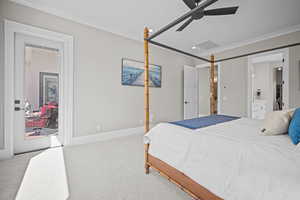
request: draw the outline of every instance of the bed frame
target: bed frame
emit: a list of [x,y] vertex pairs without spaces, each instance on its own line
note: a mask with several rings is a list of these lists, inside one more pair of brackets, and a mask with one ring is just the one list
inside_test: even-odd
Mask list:
[[188,194],[192,197],[197,200],[221,200],[223,199],[219,197],[214,194],[187,176],[183,173],[164,162],[153,156],[149,154],[148,155],[148,160],[147,165],[158,172],[161,176],[165,177],[168,180],[176,185],[182,190]]
[[[195,13],[205,8],[219,0],[202,0],[198,6],[162,28],[149,36],[149,29],[146,27],[144,30],[144,61],[145,65],[144,68],[145,72],[144,83],[144,98],[145,120],[145,134],[150,130],[149,121],[149,53],[149,43],[166,49],[198,59],[206,62],[210,63],[210,113],[214,114],[217,105],[215,95],[216,87],[214,83],[215,73],[215,63],[249,56],[257,54],[276,50],[300,45],[300,43],[294,43],[282,46],[257,51],[231,57],[215,60],[215,56],[213,55],[210,56],[210,60],[196,55],[191,54],[155,41],[153,39],[186,19],[190,17]],[[221,198],[217,196],[199,184],[183,173],[164,162],[154,157],[148,153],[149,148],[149,144],[145,144],[144,148],[145,164],[145,173],[149,175],[149,169],[150,167],[156,170],[164,177],[176,185],[195,199],[204,200],[221,200]]]

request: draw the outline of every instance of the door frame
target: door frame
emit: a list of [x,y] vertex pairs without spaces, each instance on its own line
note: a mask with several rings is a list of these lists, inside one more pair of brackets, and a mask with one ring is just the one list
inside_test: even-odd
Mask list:
[[62,97],[62,101],[60,121],[62,125],[60,130],[63,131],[63,145],[67,145],[71,143],[73,128],[73,123],[74,79],[73,52],[73,36],[55,32],[32,26],[23,24],[8,20],[4,20],[5,34],[5,51],[4,82],[5,86],[4,91],[4,131],[4,151],[2,154],[4,158],[9,158],[14,156],[14,110],[14,88],[15,42],[15,37],[16,33],[27,35],[53,41],[62,43],[63,45],[62,59],[60,73],[61,78],[60,87],[60,92]]
[[[222,114],[221,107],[221,64],[220,62],[216,62],[215,65],[217,66],[218,78],[217,76],[218,81],[217,88],[217,114]],[[196,65],[196,68],[210,68],[211,66],[211,64],[209,63],[206,63],[202,64]]]
[[289,48],[284,48],[286,49],[281,49],[268,52],[264,53],[257,54],[250,56],[248,56],[247,75],[247,85],[248,83],[247,90],[247,98],[248,96],[247,105],[247,117],[251,118],[252,116],[252,102],[254,94],[252,89],[253,85],[252,80],[252,76],[253,60],[261,58],[260,60],[263,61],[267,61],[269,60],[263,58],[271,55],[278,54],[282,54],[284,60],[283,67],[283,78],[285,87],[287,87],[286,94],[284,94],[284,99],[285,97],[284,103],[287,109],[288,107],[289,109],[289,98],[290,94],[289,81],[289,66],[290,68],[289,61]]

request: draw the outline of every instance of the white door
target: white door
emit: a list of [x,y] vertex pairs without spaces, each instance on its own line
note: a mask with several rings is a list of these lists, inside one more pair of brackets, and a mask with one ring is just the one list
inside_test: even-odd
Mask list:
[[21,34],[16,34],[15,39],[15,74],[14,85],[15,91],[14,95],[15,99],[14,129],[14,154],[19,153],[42,149],[55,146],[62,144],[62,132],[58,131],[61,129],[59,121],[60,111],[59,107],[61,99],[59,91],[60,73],[60,67],[62,60],[63,47],[62,43],[54,42],[43,39],[37,37],[33,37]]
[[198,117],[198,75],[197,68],[188,66],[184,66],[184,119],[189,119]]

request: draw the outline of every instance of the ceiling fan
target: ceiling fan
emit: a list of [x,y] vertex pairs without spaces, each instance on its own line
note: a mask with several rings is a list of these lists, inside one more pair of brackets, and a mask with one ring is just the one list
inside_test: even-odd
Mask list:
[[[220,15],[230,15],[235,14],[237,10],[240,7],[236,6],[234,7],[228,7],[215,9],[207,10],[201,10],[193,15],[180,27],[176,30],[179,31],[181,31],[187,27],[192,21],[201,19],[202,18],[205,16]],[[197,7],[202,0],[183,0],[184,3],[191,9],[193,9]]]

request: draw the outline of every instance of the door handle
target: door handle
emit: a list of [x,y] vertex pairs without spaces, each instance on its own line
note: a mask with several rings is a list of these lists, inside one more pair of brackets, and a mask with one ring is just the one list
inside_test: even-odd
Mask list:
[[[14,110],[17,111],[25,110],[25,108],[17,107],[15,107]],[[21,104],[21,101],[19,100],[15,100],[14,103],[18,106],[20,106],[16,104]]]
[[14,103],[16,104],[20,104],[22,102],[19,100],[15,100]]
[[15,107],[14,110],[17,111],[25,110],[25,108]]
[[188,101],[184,101],[184,104],[188,104],[189,102]]

